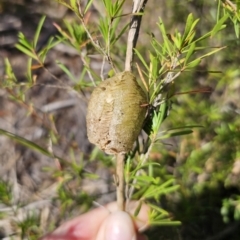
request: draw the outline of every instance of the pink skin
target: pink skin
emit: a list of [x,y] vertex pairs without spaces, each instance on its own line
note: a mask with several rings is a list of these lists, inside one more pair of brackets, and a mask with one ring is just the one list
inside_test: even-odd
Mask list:
[[131,216],[137,206],[137,202],[130,203],[129,209],[131,209],[129,214],[125,212],[118,210],[116,202],[114,202],[102,207],[98,208],[86,213],[67,222],[62,225],[51,233],[40,239],[43,240],[144,240],[147,238],[138,231],[148,228],[149,208],[143,204],[137,218],[133,219]]

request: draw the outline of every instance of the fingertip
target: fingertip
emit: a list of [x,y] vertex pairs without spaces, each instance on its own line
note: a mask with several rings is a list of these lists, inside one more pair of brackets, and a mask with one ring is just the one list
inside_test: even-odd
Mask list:
[[137,240],[136,231],[133,221],[129,214],[125,212],[121,211],[117,211],[117,212],[112,213],[105,221],[102,226],[102,227],[99,232],[99,236],[98,236],[97,240],[123,240],[121,239],[128,240]]

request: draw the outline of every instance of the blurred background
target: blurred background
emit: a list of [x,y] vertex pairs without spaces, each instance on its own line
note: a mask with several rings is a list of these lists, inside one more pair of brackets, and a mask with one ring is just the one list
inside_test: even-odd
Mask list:
[[[72,89],[78,90],[75,83],[57,66],[56,59],[64,64],[76,78],[80,78],[83,70],[83,62],[78,52],[61,43],[49,51],[45,64],[48,71],[41,68],[32,69],[38,83],[30,88],[25,88],[27,65],[27,57],[14,47],[18,40],[18,32],[23,32],[28,39],[32,39],[42,15],[47,16],[42,29],[37,47],[41,50],[51,36],[59,35],[55,25],[64,26],[64,21],[77,22],[76,18],[72,12],[52,0],[0,0],[0,128],[15,134],[35,143],[61,157],[60,159],[53,159],[18,143],[3,135],[0,135],[0,239],[36,239],[44,233],[53,229],[64,221],[85,211],[91,207],[93,200],[100,204],[104,204],[115,199],[115,189],[112,178],[114,167],[113,160],[93,147],[87,140],[85,119],[87,103],[90,89],[86,88],[85,93],[77,94]],[[204,59],[196,69],[182,74],[175,82],[176,92],[184,92],[206,87],[212,88],[212,93],[187,94],[177,95],[173,99],[170,113],[163,126],[167,128],[191,125],[203,125],[202,129],[197,127],[191,135],[168,139],[156,147],[149,158],[161,164],[160,178],[168,180],[171,175],[181,187],[178,191],[161,199],[162,207],[172,213],[174,219],[183,222],[180,227],[156,227],[148,231],[149,239],[198,240],[236,240],[240,238],[240,102],[240,40],[236,38],[233,24],[229,21],[226,28],[216,37],[204,44],[211,46],[228,46],[209,58]],[[202,35],[211,29],[216,20],[218,2],[205,0],[189,1],[148,1],[142,22],[142,26],[137,47],[144,54],[150,47],[150,34],[161,40],[156,24],[160,16],[167,27],[167,32],[174,33],[174,28],[183,31],[188,14],[192,12],[195,18],[200,18],[197,35]],[[3,80],[7,73],[6,66],[6,58],[8,58],[19,85],[14,87],[3,85]],[[104,10],[99,1],[93,1],[89,16],[92,27]],[[93,53],[91,67],[95,72],[101,74],[102,57]],[[125,35],[121,41],[123,51],[117,53],[120,67],[124,63]],[[125,12],[131,12],[131,1],[127,0]],[[84,78],[90,81],[87,73]],[[67,159],[67,163],[62,162],[61,159]],[[105,73],[110,69],[106,66]]]

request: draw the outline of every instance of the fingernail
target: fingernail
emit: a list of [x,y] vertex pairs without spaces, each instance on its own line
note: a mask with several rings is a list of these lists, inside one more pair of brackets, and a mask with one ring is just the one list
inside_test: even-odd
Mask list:
[[108,240],[136,240],[136,235],[135,230],[132,219],[131,218],[128,213],[121,211],[119,211],[112,214],[111,215],[108,220],[106,224],[105,233],[105,239]]

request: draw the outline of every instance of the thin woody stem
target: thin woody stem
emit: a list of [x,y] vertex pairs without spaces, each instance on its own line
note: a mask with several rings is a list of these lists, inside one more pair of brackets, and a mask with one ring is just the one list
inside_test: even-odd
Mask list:
[[133,0],[133,11],[132,9],[133,16],[130,23],[130,27],[128,37],[127,43],[127,47],[125,63],[125,71],[131,71],[132,69],[132,65],[134,53],[134,49],[136,46],[137,41],[138,39],[141,22],[141,21],[145,6],[148,0]]
[[[81,2],[77,2],[78,6],[78,12],[77,16],[78,16],[87,35],[92,44],[96,49],[97,50],[105,57],[106,57],[113,70],[116,72],[116,70],[111,58],[109,54],[109,50],[106,52],[100,45],[98,41],[93,38],[87,27],[84,19],[84,15],[81,8],[80,3]],[[110,25],[109,27],[109,32],[110,30]],[[109,44],[108,42],[108,48],[109,46],[110,42]]]
[[116,171],[117,179],[116,177],[117,195],[117,199],[118,209],[124,211],[125,209],[125,195],[124,191],[125,187],[124,168],[124,166],[125,154],[121,153],[118,153],[116,157],[117,163]]

